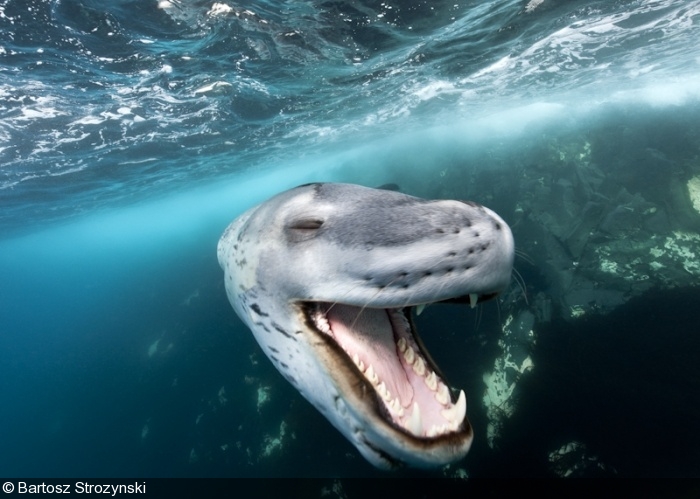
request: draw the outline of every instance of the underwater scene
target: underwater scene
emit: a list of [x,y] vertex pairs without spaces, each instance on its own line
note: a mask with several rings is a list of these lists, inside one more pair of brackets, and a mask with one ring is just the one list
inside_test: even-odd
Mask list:
[[[434,477],[700,477],[700,63],[700,1],[662,0],[337,1],[333,0],[0,0],[0,474],[9,477]],[[312,252],[265,261],[254,273],[240,270],[230,303],[218,244],[230,222],[272,197],[300,185],[319,182],[348,183],[379,189],[356,201],[346,193],[313,205],[323,212],[340,202],[357,213],[351,226],[372,226],[374,245],[389,241],[360,265],[390,267],[396,262],[441,261],[406,241],[422,222],[405,214],[374,223],[371,207],[414,203],[405,197],[467,201],[488,207],[512,230],[513,273],[496,292],[447,304],[410,296],[401,303],[418,332],[437,400],[447,396],[448,422],[465,410],[474,436],[469,452],[422,469],[411,457],[453,440],[450,427],[425,429],[408,402],[400,424],[388,422],[392,452],[371,442],[393,405],[339,349],[303,350],[293,359],[277,358],[263,336],[323,338],[323,328],[309,318],[325,312],[333,329],[341,313],[293,305],[256,339],[251,332],[293,299],[276,289],[276,299],[235,295],[244,285],[259,286],[263,275],[272,289],[290,275],[314,297],[342,286],[358,235],[328,242],[328,257]],[[308,240],[325,222],[309,211],[290,235],[269,237],[230,258],[242,269],[261,252]],[[324,363],[334,366],[305,389],[297,373]],[[303,311],[308,335],[279,321]],[[269,218],[247,226],[273,226],[284,211],[267,202]],[[345,496],[339,481],[318,494]],[[347,387],[333,388],[330,379],[347,372]],[[308,402],[333,391],[329,406]],[[487,260],[489,240],[470,265]],[[357,298],[363,309],[381,293]],[[242,229],[237,244],[250,244]]]

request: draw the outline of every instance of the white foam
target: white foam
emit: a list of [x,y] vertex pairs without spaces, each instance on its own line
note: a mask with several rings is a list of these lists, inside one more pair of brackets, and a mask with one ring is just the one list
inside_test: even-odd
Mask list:
[[231,83],[224,81],[217,81],[207,85],[203,86],[193,91],[194,95],[208,93],[216,91],[220,91],[225,88],[232,87]]
[[427,101],[446,93],[451,93],[455,92],[455,86],[449,82],[441,80],[436,80],[418,88],[413,91],[413,95],[418,98],[419,101]]
[[223,3],[215,2],[207,13],[207,15],[212,17],[224,15],[234,12],[234,9],[228,5]]
[[647,85],[639,88],[623,89],[618,90],[612,93],[610,100],[616,102],[631,104],[636,102],[648,104],[657,107],[681,106],[691,101],[700,99],[700,67],[695,74],[686,76],[681,78],[675,78],[662,81],[654,81]]

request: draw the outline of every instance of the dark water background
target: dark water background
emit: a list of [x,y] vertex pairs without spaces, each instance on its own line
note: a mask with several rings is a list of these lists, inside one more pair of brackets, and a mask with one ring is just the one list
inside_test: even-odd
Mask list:
[[[9,476],[381,476],[276,373],[228,305],[214,251],[221,231],[239,212],[281,190],[311,180],[356,182],[371,186],[396,181],[404,192],[424,197],[472,199],[495,209],[513,226],[517,244],[529,257],[515,263],[526,281],[528,303],[516,288],[478,312],[430,306],[419,322],[423,336],[454,385],[464,387],[477,439],[466,460],[446,470],[419,473],[440,476],[462,469],[472,476],[554,475],[549,453],[570,441],[584,442],[587,452],[570,455],[569,469],[588,459],[578,475],[697,476],[699,472],[700,373],[697,368],[699,281],[700,242],[692,239],[684,265],[667,263],[623,286],[623,277],[589,271],[587,282],[564,290],[561,270],[543,232],[589,220],[585,205],[606,198],[585,242],[589,249],[606,242],[700,233],[684,185],[700,172],[699,67],[700,1],[574,1],[278,2],[0,0],[0,474]],[[525,345],[536,367],[518,384],[518,411],[506,421],[496,447],[486,445],[483,377],[499,354],[498,338],[507,315],[530,308],[536,316],[536,344]],[[643,222],[644,234],[621,231],[626,212],[651,209],[666,216]],[[592,256],[568,238],[565,252],[570,264],[593,269]],[[546,321],[533,300],[539,293],[554,304]],[[582,320],[572,320],[569,306],[590,306]],[[545,213],[572,215],[553,224],[543,219]],[[587,186],[586,194],[566,195],[570,186]],[[631,255],[618,266],[638,269]],[[637,257],[651,263],[648,246]]]

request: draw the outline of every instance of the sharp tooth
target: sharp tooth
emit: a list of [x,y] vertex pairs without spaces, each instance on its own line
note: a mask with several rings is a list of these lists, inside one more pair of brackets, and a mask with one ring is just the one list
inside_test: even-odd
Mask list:
[[470,307],[473,308],[477,305],[478,297],[478,295],[473,293],[472,293],[470,294],[469,295],[470,303]]
[[388,391],[384,382],[383,381],[377,386],[377,390],[381,397],[387,402],[391,400],[390,395]]
[[359,369],[363,372],[365,371],[365,366],[362,360],[359,360],[359,364],[358,365]]
[[407,346],[407,344],[405,338],[402,337],[398,339],[397,346],[400,352],[402,353],[406,350]]
[[456,404],[456,417],[454,421],[461,425],[466,415],[466,397],[464,391],[460,390],[459,398]]
[[370,364],[365,374],[368,380],[369,379],[372,383],[373,384],[377,384],[378,380],[378,378],[371,364]]
[[437,387],[437,377],[435,373],[436,372],[431,372],[425,379],[425,383],[432,391],[436,391]]
[[406,423],[408,424],[407,429],[413,434],[417,436],[423,436],[422,424],[422,420],[419,406],[415,401],[413,404],[412,413],[408,422]]
[[390,412],[393,413],[397,413],[398,411],[396,410],[395,401],[396,400],[391,400],[387,402],[387,406]]
[[393,401],[389,403],[390,408],[400,417],[403,417],[405,413],[403,407],[402,407],[398,397],[396,397]]
[[463,390],[461,390],[457,403],[446,409],[441,412],[442,416],[447,420],[449,424],[454,424],[458,425],[462,423],[465,417],[466,413],[466,398]]
[[353,362],[359,367],[360,363],[359,357],[358,357],[357,353],[354,353],[352,358]]
[[435,395],[436,400],[443,405],[447,405],[450,401],[449,390],[445,384],[440,381],[437,392]]
[[421,304],[416,306],[416,315],[418,315],[418,316],[422,313],[426,306],[426,304]]
[[420,376],[423,376],[425,373],[425,364],[422,358],[422,357],[417,355],[413,364],[413,368],[414,372]]
[[410,365],[414,363],[415,357],[415,353],[411,346],[409,345],[408,344],[406,349],[403,353],[405,361]]

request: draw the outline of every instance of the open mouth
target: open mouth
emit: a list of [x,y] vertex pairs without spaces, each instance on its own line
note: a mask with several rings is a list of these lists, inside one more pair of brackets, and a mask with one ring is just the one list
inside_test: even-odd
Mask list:
[[[357,377],[361,376],[369,382],[376,393],[382,418],[397,429],[419,439],[434,439],[453,434],[471,431],[466,415],[466,395],[461,391],[454,402],[449,388],[438,374],[439,370],[418,337],[410,317],[412,307],[394,308],[364,308],[337,303],[305,302],[302,307],[308,323],[317,332],[333,339],[355,366]],[[480,296],[472,295],[448,301],[468,301],[472,305],[496,295]]]

